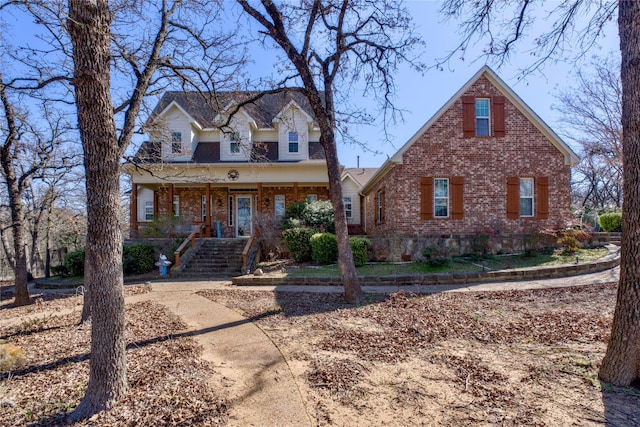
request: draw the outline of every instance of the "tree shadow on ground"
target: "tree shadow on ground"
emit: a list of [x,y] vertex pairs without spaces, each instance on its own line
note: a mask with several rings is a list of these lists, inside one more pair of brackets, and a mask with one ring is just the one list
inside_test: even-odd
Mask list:
[[602,398],[604,409],[604,422],[606,426],[618,427],[627,426],[640,426],[640,383],[636,383],[633,387],[622,388],[603,385]]

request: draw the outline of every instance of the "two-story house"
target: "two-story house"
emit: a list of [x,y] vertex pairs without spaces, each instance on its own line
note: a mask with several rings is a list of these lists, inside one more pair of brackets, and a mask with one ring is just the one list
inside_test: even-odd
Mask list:
[[305,97],[295,92],[264,95],[253,102],[243,104],[256,93],[237,92],[218,93],[214,97],[195,92],[166,92],[158,103],[146,125],[150,140],[142,144],[132,162],[124,165],[124,171],[130,175],[132,184],[130,218],[131,234],[135,236],[159,218],[175,218],[186,226],[204,225],[207,236],[230,237],[246,237],[252,235],[263,214],[278,220],[283,216],[287,205],[307,199],[328,199],[328,178],[324,153],[319,143],[320,132],[314,122],[309,104]]

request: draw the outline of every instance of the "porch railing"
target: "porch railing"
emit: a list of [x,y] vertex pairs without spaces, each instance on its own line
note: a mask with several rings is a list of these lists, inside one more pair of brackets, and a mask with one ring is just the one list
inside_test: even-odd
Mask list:
[[181,254],[187,250],[187,246],[190,242],[191,246],[189,247],[194,248],[195,246],[195,240],[197,235],[200,239],[203,235],[205,226],[202,223],[201,225],[194,226],[198,227],[190,233],[176,250],[174,253],[175,262],[174,263],[174,268],[180,267],[180,260]]

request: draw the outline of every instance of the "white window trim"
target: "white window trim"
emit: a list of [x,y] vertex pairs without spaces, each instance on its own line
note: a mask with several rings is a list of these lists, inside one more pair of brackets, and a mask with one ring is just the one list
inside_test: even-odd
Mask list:
[[174,217],[179,217],[180,215],[180,196],[178,195],[173,195],[172,206],[172,213]]
[[343,201],[346,219],[349,220],[353,218],[353,214],[352,209],[353,209],[352,198],[351,196],[345,196],[344,198],[343,196]]
[[[277,222],[278,221],[282,221],[284,218],[286,210],[286,202],[285,195],[275,195],[274,198],[274,216]],[[282,214],[278,215],[278,205],[281,204],[282,208]]]
[[[145,200],[143,215],[144,221],[153,221],[154,213],[154,206],[153,201],[151,201],[147,200],[146,202]],[[148,213],[150,213],[150,218],[147,217]]]
[[[434,196],[433,203],[433,214],[434,218],[449,218],[450,214],[450,183],[448,178],[434,178],[433,189]],[[436,196],[436,181],[446,181],[447,185],[447,193],[446,197],[442,196]],[[447,215],[437,215],[437,207],[436,200],[441,200],[446,198],[447,202]]]
[[[173,131],[171,134],[171,151],[172,155],[179,155],[183,154],[182,136],[182,132],[178,131]],[[176,151],[175,147],[179,147]]]
[[376,194],[376,213],[377,221],[378,223],[382,223],[382,209],[383,205],[382,200],[382,190],[378,190]]
[[[288,134],[288,143],[287,148],[288,152],[294,154],[298,154],[300,150],[300,137],[298,133],[294,131],[289,131]],[[291,146],[292,142],[296,144],[296,150],[294,151],[291,150]],[[295,136],[295,140],[292,139],[292,136]]]
[[520,217],[530,218],[535,216],[535,182],[534,178],[526,177],[524,178],[520,178],[520,183],[524,180],[531,181],[531,195],[523,197],[520,191],[521,186],[519,184],[519,211],[520,211],[521,203],[522,199],[531,199],[531,215],[524,215],[520,212]]
[[[491,98],[486,98],[480,97],[475,99],[474,111],[475,117],[476,136],[481,137],[486,137],[491,136]],[[480,100],[487,100],[487,116],[478,116],[477,111],[477,102]],[[487,119],[487,128],[488,132],[487,135],[478,135],[478,128],[477,124],[479,119]]]

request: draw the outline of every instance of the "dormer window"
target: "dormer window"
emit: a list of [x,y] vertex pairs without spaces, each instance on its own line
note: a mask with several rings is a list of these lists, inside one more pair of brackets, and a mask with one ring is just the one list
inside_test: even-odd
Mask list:
[[172,154],[182,154],[182,133],[180,132],[172,132],[171,139],[171,149]]
[[299,137],[297,133],[295,132],[290,131],[289,133],[288,131],[288,149],[289,153],[298,153],[299,151]]
[[235,132],[232,136],[230,142],[230,152],[233,153],[240,153],[240,149],[241,139],[240,134],[239,132]]

